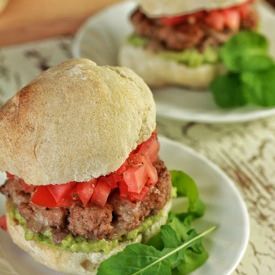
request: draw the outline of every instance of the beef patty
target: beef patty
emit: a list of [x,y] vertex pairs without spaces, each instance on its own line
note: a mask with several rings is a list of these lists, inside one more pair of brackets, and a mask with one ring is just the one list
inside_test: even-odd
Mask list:
[[8,180],[4,185],[0,187],[0,192],[10,198],[18,209],[21,215],[25,218],[28,228],[34,232],[41,233],[50,228],[53,234],[53,239],[56,243],[60,243],[67,234],[71,233],[75,236],[81,236],[91,240],[106,239],[113,239],[125,234],[130,231],[136,228],[148,217],[155,214],[162,209],[170,198],[171,188],[171,181],[169,173],[163,162],[159,160],[154,163],[158,173],[158,182],[153,186],[150,189],[144,200],[139,202],[133,202],[120,198],[118,191],[111,194],[106,205],[103,208],[96,205],[91,205],[84,207],[80,203],[76,203],[69,208],[47,208],[39,207],[31,203],[31,191],[25,191],[18,179]]
[[[195,48],[199,50],[203,50],[209,46],[218,46],[226,42],[231,37],[239,31],[239,30],[233,31],[225,28],[224,30],[218,31],[210,27],[201,20],[193,21],[187,21],[178,25],[172,26],[166,26],[161,24],[159,19],[149,18],[138,8],[133,13],[131,16],[131,20],[133,24],[136,33],[141,36],[149,39],[147,47],[152,50],[166,50],[181,51],[186,49]],[[256,28],[258,23],[258,17],[255,10],[251,9],[250,13],[246,17],[241,20],[240,30],[251,30]]]

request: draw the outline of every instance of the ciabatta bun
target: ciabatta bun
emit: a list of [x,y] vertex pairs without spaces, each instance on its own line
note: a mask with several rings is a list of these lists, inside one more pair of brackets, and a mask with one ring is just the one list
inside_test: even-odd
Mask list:
[[150,137],[156,126],[155,117],[155,104],[150,90],[143,80],[129,69],[116,67],[98,66],[93,62],[87,59],[73,59],[65,62],[46,71],[21,90],[0,109],[0,170],[9,172],[23,179],[29,184],[37,185],[58,184],[74,181],[81,182],[104,175],[117,170],[135,148]]
[[[107,254],[97,252],[95,253],[71,252],[63,250],[57,247],[48,246],[47,244],[41,243],[34,241],[27,241],[24,236],[25,232],[22,226],[17,224],[7,214],[8,231],[14,243],[33,257],[37,261],[44,265],[57,271],[64,272],[69,274],[88,275],[95,275],[100,263],[115,254],[123,250],[129,243],[139,242],[144,239],[148,239],[157,233],[162,225],[166,223],[171,206],[171,201],[169,201],[163,209],[160,219],[156,222],[145,232],[137,236],[135,240],[130,242],[129,241],[120,243],[117,247]],[[8,214],[11,210],[12,204],[8,201],[6,206]]]
[[241,4],[247,2],[247,0],[139,0],[139,4],[141,8],[147,16],[152,17],[170,16],[184,14],[192,13],[201,10],[208,10],[224,8],[232,6]]
[[160,87],[166,85],[176,85],[185,86],[191,88],[207,88],[210,83],[217,75],[221,70],[221,65],[217,64],[216,65],[208,64],[203,65],[196,68],[191,68],[183,64],[180,64],[175,61],[165,59],[158,55],[141,47],[136,47],[126,43],[120,50],[119,57],[119,61],[120,65],[128,67],[135,71],[139,75],[142,77],[147,84],[153,87]]

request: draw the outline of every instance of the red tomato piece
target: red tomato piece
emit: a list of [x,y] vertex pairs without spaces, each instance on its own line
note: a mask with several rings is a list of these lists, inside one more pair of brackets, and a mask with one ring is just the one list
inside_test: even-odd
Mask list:
[[238,10],[240,15],[242,19],[244,19],[250,14],[251,10],[251,8],[250,3],[247,3],[243,4],[237,7],[237,11]]
[[69,182],[69,183],[57,185],[47,185],[48,189],[54,198],[57,204],[62,201],[62,200],[64,197],[68,197],[69,194],[75,186],[76,184],[76,182]]
[[121,183],[120,181],[119,187],[120,193],[120,197],[124,199],[128,199],[128,187],[124,181],[122,181]]
[[238,11],[234,9],[227,9],[223,11],[224,20],[225,26],[234,31],[239,30],[241,21],[240,15]]
[[143,159],[143,163],[144,161],[147,177],[147,183],[151,185],[153,185],[157,183],[158,181],[158,176],[157,171],[156,169],[147,157],[144,157]]
[[15,178],[16,177],[12,174],[8,172],[6,172],[6,175],[9,180],[11,180]]
[[25,192],[30,193],[31,193],[35,190],[35,186],[27,184],[22,180],[20,178],[19,182]]
[[6,216],[4,215],[2,216],[0,216],[0,228],[5,231],[7,231],[7,223]]
[[151,162],[155,162],[157,160],[158,156],[159,149],[160,147],[159,143],[157,139],[157,135],[154,133],[149,140],[140,145],[139,150],[138,148],[138,153],[142,154],[143,155],[148,156]]
[[94,190],[93,194],[91,198],[91,201],[102,207],[104,207],[106,203],[108,198],[111,191],[111,187],[107,183],[103,182],[99,183],[97,183]]
[[184,16],[180,16],[168,17],[164,17],[159,19],[159,21],[162,25],[169,26],[173,26],[178,25],[184,22],[185,20],[186,22],[187,17],[185,14]]
[[131,192],[137,193],[139,194],[142,190],[146,183],[148,178],[147,176],[145,164],[142,164],[136,167],[131,167],[126,170],[123,175],[123,178],[128,188],[128,190],[131,194]]
[[96,179],[89,180],[91,181],[81,183],[77,183],[76,188],[76,193],[83,204],[85,207],[87,204],[90,200],[94,191],[96,182]]
[[31,198],[32,203],[33,203],[39,206],[47,207],[51,208],[52,207],[56,207],[58,206],[54,198],[49,190],[47,186],[41,186],[37,187]]
[[217,11],[211,11],[213,12],[209,12],[205,19],[205,23],[209,26],[218,31],[220,31],[224,29],[225,22],[224,21],[224,17],[222,13],[223,12]]
[[129,193],[129,199],[132,201],[140,201],[144,200],[144,199],[146,196],[149,190],[149,187],[145,186],[139,194],[135,193]]

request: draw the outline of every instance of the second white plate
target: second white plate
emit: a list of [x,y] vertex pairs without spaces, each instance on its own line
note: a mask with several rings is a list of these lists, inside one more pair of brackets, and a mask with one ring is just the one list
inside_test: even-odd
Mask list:
[[[126,38],[133,30],[129,20],[129,15],[136,5],[135,3],[128,1],[111,7],[92,17],[81,27],[73,42],[72,50],[74,57],[83,57],[90,58],[100,65],[117,65],[117,57],[120,46],[123,44]],[[166,87],[166,88],[154,90],[154,95],[157,106],[157,115],[164,116],[176,119],[208,123],[224,123],[241,122],[263,118],[268,116],[275,115],[275,108],[268,109],[252,107],[227,110],[223,110],[216,106],[210,92],[205,92],[191,91],[183,88],[175,87]],[[275,37],[271,29],[275,24],[275,17],[272,11],[262,4],[258,6],[261,17],[261,23],[262,31],[269,39],[271,43],[271,52],[275,57]],[[146,62],[142,60],[139,62]]]

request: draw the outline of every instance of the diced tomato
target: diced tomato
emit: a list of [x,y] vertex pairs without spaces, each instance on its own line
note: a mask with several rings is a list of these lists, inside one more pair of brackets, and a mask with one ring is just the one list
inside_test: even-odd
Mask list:
[[72,190],[76,184],[76,182],[70,182],[65,184],[51,185],[47,185],[48,189],[54,198],[57,204],[58,203],[63,199],[61,198],[63,198],[67,196]]
[[149,140],[140,145],[139,150],[138,148],[138,153],[142,154],[143,155],[148,156],[151,162],[155,162],[157,160],[158,156],[158,154],[160,146],[158,141],[157,138],[156,134],[154,133]]
[[251,11],[251,7],[250,3],[247,3],[243,4],[237,7],[237,8],[242,19],[244,19],[249,15]]
[[145,186],[139,194],[135,193],[129,193],[129,199],[132,201],[140,201],[144,200],[144,199],[147,194],[149,190],[149,187]]
[[89,180],[91,181],[81,183],[77,183],[76,187],[76,191],[75,191],[79,198],[85,207],[90,200],[94,191],[96,182],[96,179]]
[[103,182],[109,185],[111,189],[113,189],[117,188],[119,183],[122,179],[122,175],[120,175],[116,173],[111,173],[110,175],[101,177],[98,179],[98,183],[103,183]]
[[223,11],[224,21],[225,26],[234,31],[239,30],[240,26],[241,20],[239,12],[235,9],[227,9]]
[[128,188],[127,184],[123,181],[119,184],[120,197],[124,199],[127,199],[128,197],[129,191],[128,193]]
[[158,179],[157,169],[156,171],[156,169],[147,157],[145,157],[144,156],[143,161],[145,165],[146,172],[147,178],[147,182],[149,185],[153,185],[157,183]]
[[37,187],[31,198],[32,203],[33,203],[39,206],[48,207],[57,207],[57,204],[54,198],[49,190],[47,186],[41,186]]
[[7,223],[6,216],[4,215],[2,216],[0,216],[0,228],[5,231],[7,231]]
[[123,178],[128,188],[128,191],[131,192],[137,193],[139,194],[142,190],[146,183],[148,178],[147,175],[145,164],[142,164],[136,167],[131,167],[126,170],[123,175]]
[[8,172],[6,172],[6,175],[9,180],[12,180],[16,177],[14,175]]
[[223,16],[222,12],[218,11],[213,11],[209,13],[208,14],[205,19],[205,23],[209,26],[218,31],[220,31],[224,29],[225,24],[224,20],[224,16]]
[[91,201],[102,207],[104,207],[107,201],[109,195],[111,191],[110,185],[104,182],[100,182],[102,183],[97,183],[94,190],[93,194],[91,198]]
[[21,179],[19,180],[20,184],[25,192],[30,193],[34,191],[35,190],[35,186],[27,184],[22,180]]
[[178,25],[182,23],[187,20],[187,16],[175,16],[173,17],[164,17],[159,19],[159,21],[162,25],[169,26],[173,26]]
[[121,166],[115,173],[119,175],[123,174],[124,170],[125,172],[127,168],[127,162],[128,161],[124,162]]

